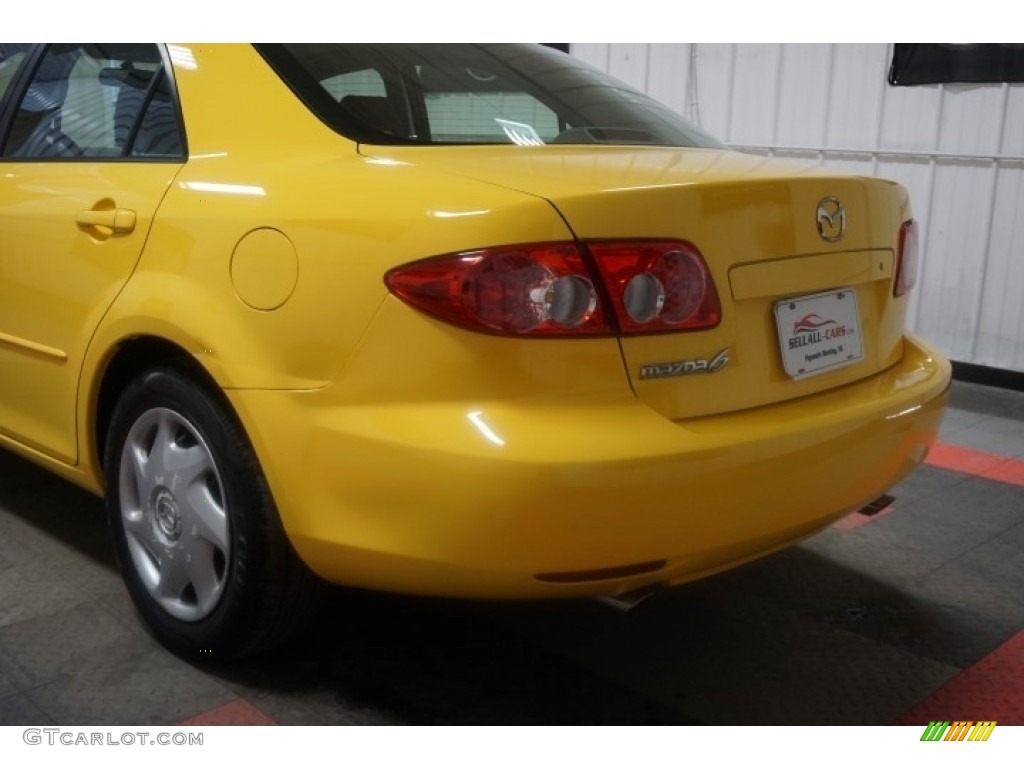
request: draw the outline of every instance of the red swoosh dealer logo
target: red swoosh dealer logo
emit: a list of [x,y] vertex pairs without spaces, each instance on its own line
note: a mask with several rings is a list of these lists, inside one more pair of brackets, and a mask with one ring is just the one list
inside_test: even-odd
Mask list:
[[816,314],[810,313],[794,323],[793,329],[793,333],[812,331],[830,325],[835,325],[838,323],[833,320],[825,320]]

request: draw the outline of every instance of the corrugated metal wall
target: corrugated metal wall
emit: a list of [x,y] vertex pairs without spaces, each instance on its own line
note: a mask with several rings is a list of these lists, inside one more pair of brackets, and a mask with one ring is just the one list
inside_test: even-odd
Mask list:
[[806,159],[849,172],[877,175],[901,181],[909,190],[921,231],[923,263],[910,308],[909,325],[956,360],[1024,372],[1024,85],[964,85],[889,87],[886,81],[892,46],[876,44],[572,44],[571,53],[649,93],[733,146],[749,151]]

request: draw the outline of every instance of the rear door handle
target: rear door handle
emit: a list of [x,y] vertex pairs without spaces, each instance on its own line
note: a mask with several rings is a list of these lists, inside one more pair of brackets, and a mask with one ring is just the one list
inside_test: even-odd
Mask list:
[[86,210],[79,213],[76,218],[76,223],[83,228],[95,227],[104,228],[114,234],[128,234],[135,230],[137,216],[134,210],[117,208],[106,210]]

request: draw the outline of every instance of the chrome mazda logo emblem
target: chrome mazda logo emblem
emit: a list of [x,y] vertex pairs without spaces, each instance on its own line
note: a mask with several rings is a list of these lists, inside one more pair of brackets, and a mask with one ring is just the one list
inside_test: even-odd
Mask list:
[[828,242],[836,242],[842,239],[846,226],[846,216],[844,208],[838,198],[829,196],[821,199],[817,205],[816,216],[817,230],[821,238]]

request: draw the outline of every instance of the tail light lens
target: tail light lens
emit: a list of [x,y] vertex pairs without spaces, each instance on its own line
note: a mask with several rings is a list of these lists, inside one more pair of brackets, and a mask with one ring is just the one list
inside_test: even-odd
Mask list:
[[481,250],[419,261],[392,270],[385,278],[386,285],[398,297],[440,319],[475,330],[495,333],[548,335],[607,335],[612,330],[599,303],[596,291],[577,247],[570,243],[553,243]]
[[384,278],[389,290],[408,303],[440,319],[475,330],[495,333],[549,336],[600,336],[615,333],[644,333],[701,329],[716,326],[722,316],[718,296],[704,259],[694,246],[684,242],[641,241],[633,242],[597,242],[584,245],[596,268],[588,268],[588,256],[575,243],[546,243],[478,250],[429,259],[397,267]]
[[911,219],[902,224],[899,235],[896,274],[893,293],[895,297],[903,296],[911,290],[916,284],[919,260],[918,231],[917,221]]
[[639,241],[635,242],[597,242],[587,244],[608,291],[621,330],[626,333],[644,333],[704,329],[716,326],[721,319],[721,307],[715,286],[702,255],[693,245],[683,242]]

